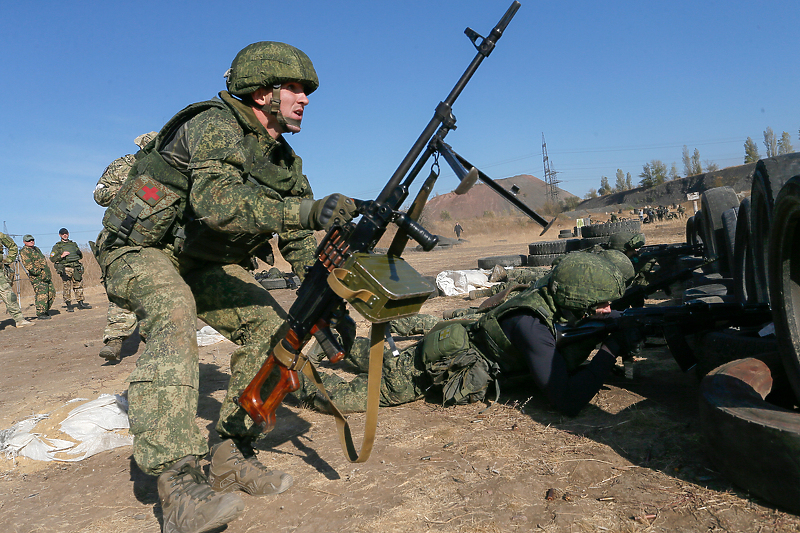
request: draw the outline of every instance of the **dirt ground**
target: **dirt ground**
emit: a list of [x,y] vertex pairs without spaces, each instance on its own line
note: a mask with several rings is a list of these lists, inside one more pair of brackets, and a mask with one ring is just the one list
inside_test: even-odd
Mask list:
[[[350,464],[340,449],[332,418],[307,409],[286,404],[280,409],[276,429],[258,445],[263,463],[293,474],[296,484],[282,495],[257,498],[243,494],[246,512],[223,530],[232,533],[257,531],[292,532],[341,531],[345,532],[666,531],[800,531],[800,519],[756,499],[731,484],[713,469],[702,439],[697,410],[698,378],[680,371],[664,345],[648,347],[636,367],[633,381],[615,376],[579,416],[567,419],[549,408],[541,395],[524,381],[504,385],[500,403],[481,415],[484,404],[444,408],[427,400],[380,411],[377,440],[371,457],[365,464]],[[0,530],[18,533],[47,532],[159,532],[161,515],[154,478],[143,475],[132,461],[130,447],[123,447],[71,464],[0,458]],[[97,287],[86,291],[92,310],[60,313],[34,327],[15,329],[9,315],[0,313],[0,362],[0,430],[33,414],[63,412],[64,403],[73,398],[95,398],[102,393],[121,393],[144,345],[135,337],[125,342],[122,362],[109,364],[98,358],[106,308],[105,294]],[[527,253],[528,242],[556,238],[558,227],[541,238],[534,226],[519,226],[495,236],[471,236],[468,226],[461,245],[428,253],[408,252],[405,259],[425,276],[444,270],[474,268],[478,257]],[[213,429],[227,383],[232,344],[226,341],[201,349],[201,395],[198,422],[214,444],[220,440]],[[643,227],[649,243],[683,242],[683,222]],[[479,303],[459,297],[429,299],[422,311],[434,314]],[[272,291],[278,301],[288,309],[294,295],[292,290]],[[360,437],[363,415],[352,415],[351,422]],[[33,315],[32,307],[25,305],[24,314]]]

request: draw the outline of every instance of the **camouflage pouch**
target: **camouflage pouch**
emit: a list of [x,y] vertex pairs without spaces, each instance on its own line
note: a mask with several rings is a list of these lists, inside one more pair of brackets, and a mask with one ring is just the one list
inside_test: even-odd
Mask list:
[[461,323],[455,322],[451,323],[443,323],[442,327],[435,327],[424,337],[422,357],[425,364],[434,363],[444,358],[452,356],[469,348],[469,340],[467,330]]
[[128,178],[107,209],[103,219],[103,225],[109,231],[110,237],[105,244],[111,248],[127,245],[148,246],[159,243],[167,234],[181,211],[184,195],[146,175]]
[[73,267],[73,273],[72,277],[74,281],[78,281],[78,282],[82,281],[82,276],[84,269],[82,264],[80,263],[79,263]]
[[446,357],[425,366],[431,376],[435,385],[442,385],[443,399],[443,405],[455,404],[459,405],[481,401],[485,398],[489,383],[493,380],[498,371],[497,365],[487,360],[474,348],[469,348],[451,357]]

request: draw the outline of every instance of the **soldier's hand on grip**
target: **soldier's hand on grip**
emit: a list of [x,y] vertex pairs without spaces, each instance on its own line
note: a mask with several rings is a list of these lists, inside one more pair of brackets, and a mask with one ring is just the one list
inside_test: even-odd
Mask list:
[[644,343],[644,339],[641,332],[636,328],[625,328],[614,332],[608,337],[604,343],[604,347],[611,353],[616,356],[622,357],[623,360],[631,360],[635,355],[639,353]]
[[344,224],[352,220],[357,213],[357,209],[354,201],[350,198],[337,192],[319,200],[305,200],[301,203],[300,210],[300,215],[301,225],[309,229],[320,230],[327,230],[335,224]]

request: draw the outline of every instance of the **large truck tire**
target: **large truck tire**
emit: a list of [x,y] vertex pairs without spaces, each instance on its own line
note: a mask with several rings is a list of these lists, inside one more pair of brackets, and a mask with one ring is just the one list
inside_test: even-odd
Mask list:
[[722,213],[722,245],[725,251],[725,262],[726,270],[722,272],[727,276],[732,277],[734,265],[736,226],[738,215],[739,205],[729,209]]
[[772,223],[775,200],[780,190],[787,181],[794,176],[800,175],[800,152],[759,160],[754,171],[751,188],[751,220],[752,230],[750,242],[754,259],[757,292],[754,296],[754,301],[764,303],[769,301],[768,260],[768,244],[770,229]]
[[736,223],[734,257],[731,276],[734,280],[734,292],[738,301],[743,303],[754,302],[757,291],[756,286],[757,280],[755,275],[754,258],[751,244],[752,234],[751,202],[749,197],[743,199],[740,204]]
[[745,490],[793,513],[800,513],[800,414],[764,401],[773,386],[771,373],[766,364],[756,359],[749,358],[731,362],[713,370],[701,381],[699,409],[702,427],[711,461],[732,482]]
[[734,189],[726,186],[707,190],[701,194],[701,210],[703,214],[702,237],[705,248],[705,256],[710,259],[717,258],[717,262],[713,264],[712,271],[719,272],[728,275],[728,260],[724,243],[724,230],[722,216],[725,211],[739,205],[739,200]]
[[770,297],[776,333],[779,340],[779,349],[789,381],[798,399],[800,399],[800,317],[800,247],[798,241],[800,237],[800,176],[794,176],[782,187],[776,198],[768,248],[769,288]]

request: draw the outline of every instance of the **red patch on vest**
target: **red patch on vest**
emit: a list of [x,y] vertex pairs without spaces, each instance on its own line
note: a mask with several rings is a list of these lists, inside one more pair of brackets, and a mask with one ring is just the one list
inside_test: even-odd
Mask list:
[[150,187],[146,186],[142,186],[135,194],[151,206],[151,207],[156,205],[163,197],[163,195],[157,186]]

